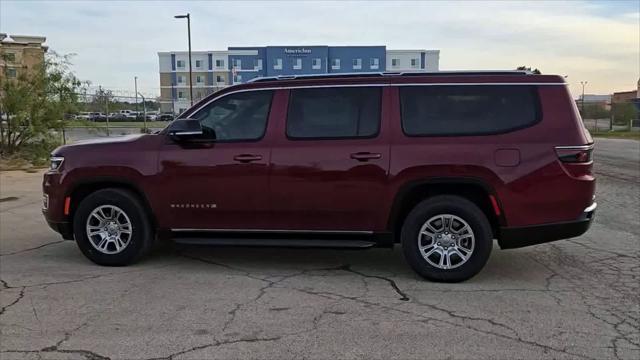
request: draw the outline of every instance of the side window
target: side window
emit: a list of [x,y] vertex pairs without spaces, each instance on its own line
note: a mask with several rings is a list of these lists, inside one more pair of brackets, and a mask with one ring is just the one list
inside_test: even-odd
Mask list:
[[464,135],[477,135],[506,132],[533,125],[539,121],[538,99],[535,87],[523,85],[444,86],[412,86],[400,87],[401,115],[402,126],[406,135],[413,136]]
[[219,141],[246,141],[257,140],[263,137],[265,133],[273,91],[252,91],[233,94],[221,98],[208,105],[197,113],[190,117],[199,120],[203,130],[204,135],[208,138],[215,139]]
[[325,88],[295,89],[291,90],[290,95],[286,127],[287,137],[296,139],[323,139],[372,137],[378,134],[380,121],[381,101],[381,89],[377,87],[350,87],[348,88]]

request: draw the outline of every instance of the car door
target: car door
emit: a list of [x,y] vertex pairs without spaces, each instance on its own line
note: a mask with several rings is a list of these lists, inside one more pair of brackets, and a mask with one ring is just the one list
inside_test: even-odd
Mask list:
[[287,230],[342,231],[369,231],[380,230],[384,225],[380,210],[387,183],[389,160],[389,146],[386,139],[388,131],[382,120],[383,86],[354,86],[350,87],[338,87],[294,88],[289,90],[287,114],[272,148],[272,169],[270,181],[273,227]]
[[268,172],[270,161],[270,127],[274,122],[269,119],[273,91],[254,90],[226,94],[198,110],[190,117],[199,120],[203,130],[202,138],[187,142],[175,141],[168,136],[159,153],[159,174],[163,203],[163,223],[174,229],[252,229],[264,227],[268,222],[267,217],[269,212],[268,195]]

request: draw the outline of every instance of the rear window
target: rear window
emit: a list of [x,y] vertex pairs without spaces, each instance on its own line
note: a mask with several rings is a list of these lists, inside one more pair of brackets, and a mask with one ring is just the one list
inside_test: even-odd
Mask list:
[[536,88],[532,86],[520,85],[487,85],[477,86],[443,85],[441,86],[412,86],[400,87],[402,126],[406,135],[411,136],[477,135],[502,133],[530,126],[539,121],[539,108]]
[[363,87],[335,88],[326,88],[296,89],[291,90],[289,104],[286,128],[287,137],[295,139],[328,139],[373,137],[378,133],[380,118],[381,90],[377,87]]

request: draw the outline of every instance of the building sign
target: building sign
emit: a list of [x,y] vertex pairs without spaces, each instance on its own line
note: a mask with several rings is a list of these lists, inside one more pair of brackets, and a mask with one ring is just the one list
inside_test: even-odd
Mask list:
[[304,56],[312,54],[312,50],[307,48],[284,48],[284,53],[291,56]]

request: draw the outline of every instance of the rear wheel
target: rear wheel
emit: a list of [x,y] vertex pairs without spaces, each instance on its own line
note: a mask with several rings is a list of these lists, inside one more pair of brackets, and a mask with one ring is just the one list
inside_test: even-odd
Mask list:
[[146,212],[137,196],[129,191],[121,189],[105,189],[94,192],[81,201],[74,215],[74,233],[77,244],[85,256],[97,264],[111,266],[119,266],[131,264],[149,251],[153,242],[153,231]]
[[448,282],[457,282],[466,280],[477,274],[485,265],[491,252],[493,240],[491,228],[487,218],[481,210],[472,202],[462,197],[450,195],[440,195],[428,199],[418,204],[408,215],[402,228],[401,238],[403,250],[407,261],[418,274],[430,280]]

